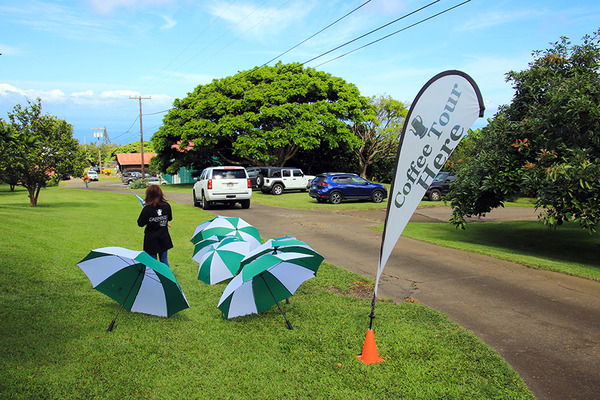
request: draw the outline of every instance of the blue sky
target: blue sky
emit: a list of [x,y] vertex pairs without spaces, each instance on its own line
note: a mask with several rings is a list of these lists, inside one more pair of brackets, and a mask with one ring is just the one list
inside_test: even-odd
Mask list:
[[[152,97],[143,101],[143,128],[145,141],[159,129],[165,111],[171,107],[174,99],[184,97],[198,85],[264,64],[367,1],[363,0],[219,0],[202,1],[184,0],[3,0],[0,7],[0,118],[5,119],[14,106],[41,97],[44,112],[65,120],[74,126],[74,135],[81,143],[95,141],[92,129],[106,127],[110,140],[123,144],[140,140],[139,103],[129,96]],[[579,44],[583,35],[594,33],[600,25],[600,3],[596,0],[496,0],[473,0],[453,10],[414,26],[409,26],[463,2],[459,0],[441,0],[421,11],[306,65],[330,73],[356,85],[364,96],[386,94],[409,104],[424,83],[438,72],[457,68],[472,76],[480,88],[486,104],[486,115],[473,126],[482,127],[499,105],[510,103],[514,91],[503,77],[509,70],[526,70],[533,50],[543,50],[564,35]],[[284,62],[305,62],[432,2],[428,0],[371,0],[354,13],[278,59]],[[334,60],[330,60],[392,33],[404,29],[400,33]]]

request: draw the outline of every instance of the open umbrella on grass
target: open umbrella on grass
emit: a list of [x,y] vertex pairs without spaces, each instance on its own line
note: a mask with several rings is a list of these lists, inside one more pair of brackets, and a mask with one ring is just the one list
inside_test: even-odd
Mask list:
[[250,251],[247,257],[242,260],[241,265],[242,268],[253,261],[266,254],[278,254],[287,252],[300,253],[312,256],[314,261],[319,265],[323,259],[313,248],[306,243],[294,237],[287,236],[278,238],[270,239],[258,247]]
[[263,311],[276,304],[283,315],[289,329],[293,329],[285,314],[279,305],[280,301],[294,294],[300,285],[308,279],[314,277],[323,258],[319,255],[320,259],[317,265],[312,256],[300,253],[281,253],[276,255],[266,254],[243,267],[240,273],[234,277],[225,289],[220,299],[218,307],[227,319]]
[[95,289],[105,294],[116,301],[121,305],[115,317],[109,326],[108,331],[112,330],[115,322],[122,308],[135,312],[167,317],[190,307],[175,277],[169,267],[142,251],[135,251],[119,247],[106,247],[93,250],[81,261],[77,264],[86,275]]
[[214,235],[208,238],[200,240],[196,243],[192,242],[194,245],[194,249],[192,259],[199,262],[203,255],[212,248],[219,243],[225,238],[230,237],[235,237],[233,236]]
[[258,229],[248,223],[239,217],[228,217],[218,216],[210,220],[204,222],[198,225],[192,237],[191,241],[195,244],[202,240],[207,239],[215,235],[230,235],[235,236],[250,243],[250,249],[253,249],[257,247],[262,243],[260,237]]
[[199,263],[198,279],[204,282],[212,285],[234,277],[240,269],[240,262],[249,253],[249,243],[240,239],[235,236],[226,236],[220,241],[209,246],[201,256],[196,259]]

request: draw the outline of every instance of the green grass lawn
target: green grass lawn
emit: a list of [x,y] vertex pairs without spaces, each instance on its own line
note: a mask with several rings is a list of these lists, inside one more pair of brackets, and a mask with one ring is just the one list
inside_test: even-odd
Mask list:
[[5,185],[0,186],[0,216],[3,220],[0,273],[0,399],[85,399],[94,398],[169,399],[173,398],[224,399],[257,398],[338,399],[491,399],[533,399],[515,372],[502,359],[478,339],[440,313],[420,304],[379,301],[376,310],[375,333],[380,356],[387,361],[365,366],[355,357],[363,348],[371,299],[355,295],[373,283],[326,262],[322,265],[316,278],[305,282],[287,304],[281,304],[295,329],[289,332],[276,307],[259,314],[224,321],[216,306],[225,284],[210,286],[197,281],[197,263],[191,260],[192,246],[189,240],[197,224],[212,216],[199,209],[173,202],[174,218],[171,231],[175,247],[169,253],[171,267],[192,307],[167,319],[123,311],[111,333],[105,331],[119,308],[115,302],[92,288],[87,278],[76,265],[91,249],[107,246],[120,246],[140,250],[144,232],[135,224],[140,210],[139,203],[130,195],[61,188],[43,189],[38,208],[31,208],[22,187],[12,194]]

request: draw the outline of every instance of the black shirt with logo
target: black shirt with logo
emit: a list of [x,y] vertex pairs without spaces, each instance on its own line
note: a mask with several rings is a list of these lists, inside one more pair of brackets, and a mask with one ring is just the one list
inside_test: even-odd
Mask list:
[[142,210],[137,222],[140,227],[146,226],[145,230],[143,250],[152,255],[161,253],[173,247],[172,241],[168,229],[168,221],[172,220],[171,206],[167,203],[156,206],[146,205]]

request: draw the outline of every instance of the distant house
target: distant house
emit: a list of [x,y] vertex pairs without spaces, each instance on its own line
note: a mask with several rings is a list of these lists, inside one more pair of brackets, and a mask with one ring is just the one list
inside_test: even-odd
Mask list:
[[[163,179],[164,179],[171,184],[192,183],[196,182],[192,175],[192,170],[191,170],[182,166],[176,174],[162,174]],[[189,141],[186,148],[182,149],[179,147],[182,141],[178,141],[177,143],[172,145],[171,148],[175,149],[179,152],[185,152],[191,150],[193,147],[193,143]]]
[[[119,172],[135,172],[133,171],[141,172],[141,153],[116,153],[116,159]],[[156,153],[144,153],[144,171],[148,173],[149,163],[152,158],[156,156]]]

